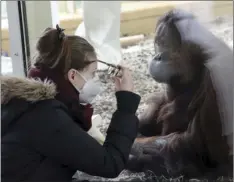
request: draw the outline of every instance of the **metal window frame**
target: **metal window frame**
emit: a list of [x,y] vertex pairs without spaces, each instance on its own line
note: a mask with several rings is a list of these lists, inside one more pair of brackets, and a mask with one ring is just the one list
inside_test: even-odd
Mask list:
[[11,57],[12,63],[12,70],[13,70],[12,74],[16,76],[23,77],[27,76],[27,71],[30,65],[29,64],[30,53],[28,37],[26,9],[25,2],[23,1],[6,1],[7,11],[9,36]]

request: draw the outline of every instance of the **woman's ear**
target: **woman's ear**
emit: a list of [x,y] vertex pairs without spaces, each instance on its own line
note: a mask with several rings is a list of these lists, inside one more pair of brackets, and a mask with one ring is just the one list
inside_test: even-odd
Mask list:
[[76,70],[72,69],[70,69],[67,74],[67,77],[69,81],[73,84],[75,82],[75,78],[77,73],[76,74]]
[[79,90],[82,89],[85,83],[85,80],[80,76],[81,75],[77,73],[78,71],[74,69],[70,69],[67,74],[67,77],[69,81],[75,88]]

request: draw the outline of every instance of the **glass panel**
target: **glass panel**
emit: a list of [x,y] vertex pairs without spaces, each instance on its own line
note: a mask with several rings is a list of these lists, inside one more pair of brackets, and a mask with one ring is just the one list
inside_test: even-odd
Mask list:
[[[113,47],[116,46],[119,40],[123,49],[121,50],[123,53],[123,64],[128,66],[134,72],[137,84],[136,85],[136,91],[147,96],[148,93],[155,91],[155,88],[160,88],[161,86],[154,82],[145,75],[147,72],[147,61],[150,60],[154,53],[153,38],[155,27],[158,18],[173,8],[181,8],[193,13],[206,26],[215,34],[225,41],[229,46],[233,46],[233,1],[121,1],[121,21],[114,21],[114,25],[120,24],[120,36],[118,35],[119,27],[114,29],[117,36],[111,37],[110,35],[112,31],[107,32],[107,38],[109,35],[113,40],[117,40]],[[29,42],[31,57],[35,51],[35,44],[43,30],[48,27],[54,27],[55,23],[59,23],[61,27],[65,29],[66,34],[74,35],[82,21],[83,21],[81,5],[82,1],[53,1],[57,4],[50,4],[50,1],[25,1],[26,3]],[[8,74],[12,73],[12,63],[10,53],[10,45],[8,29],[8,22],[6,6],[6,1],[1,1],[2,32],[1,69],[1,74]],[[101,103],[98,107],[95,114],[101,114],[104,122],[100,129],[105,133],[112,114],[111,109],[113,112],[112,101],[113,95],[105,95],[107,93],[103,93],[104,95],[100,95],[98,102]],[[110,28],[104,23],[95,28],[100,30]],[[110,10],[107,14],[118,16],[119,14]],[[108,100],[109,105],[108,107],[103,104],[103,100]],[[99,14],[97,13],[99,9],[96,7],[95,15],[98,19]],[[106,55],[111,52],[106,49],[104,53]],[[110,83],[107,88],[111,92]],[[105,16],[106,20],[112,16]],[[86,1],[88,5],[88,2],[96,2],[94,1]],[[117,5],[112,9],[116,10]],[[137,45],[132,47],[128,47],[131,45]],[[106,40],[104,35],[102,39]]]
[[1,31],[2,35],[1,38],[1,74],[4,75],[8,74],[12,74],[12,61],[10,55],[10,43],[9,39],[8,24],[7,10],[6,5],[6,1],[1,1]]

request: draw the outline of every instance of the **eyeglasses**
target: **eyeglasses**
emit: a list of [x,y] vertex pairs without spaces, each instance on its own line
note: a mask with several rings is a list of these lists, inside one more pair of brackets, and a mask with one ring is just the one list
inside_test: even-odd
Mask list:
[[120,77],[121,75],[120,76],[121,72],[121,66],[116,65],[112,64],[99,60],[96,61],[104,64],[108,66],[108,74],[112,76],[115,76]]
[[[99,60],[97,60],[89,62],[89,64],[95,62],[99,62],[108,66],[108,74],[111,76],[115,76],[119,77],[123,76],[121,74],[121,68],[122,70],[121,66],[117,65],[116,65],[109,63]],[[138,71],[134,71],[134,72],[147,76],[149,76],[149,74],[146,74]],[[130,68],[129,70],[131,70]]]

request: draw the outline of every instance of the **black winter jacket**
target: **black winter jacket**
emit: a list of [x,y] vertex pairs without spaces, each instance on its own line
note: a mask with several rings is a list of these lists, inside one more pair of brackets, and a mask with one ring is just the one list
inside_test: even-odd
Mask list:
[[118,176],[125,166],[134,140],[137,134],[138,120],[135,114],[140,101],[140,96],[130,92],[122,91],[116,93],[117,103],[117,109],[113,115],[110,125],[107,132],[107,136],[103,147],[94,139],[81,129],[80,126],[73,121],[65,105],[53,98],[56,94],[56,89],[54,84],[28,79],[5,76],[1,76],[1,133],[1,175],[2,181],[10,181],[14,182],[21,181],[39,182],[44,181],[70,181],[77,169],[92,175],[112,178]]

